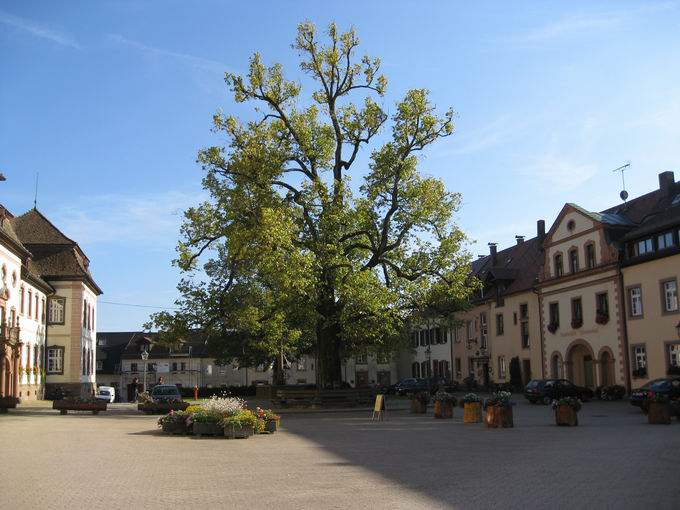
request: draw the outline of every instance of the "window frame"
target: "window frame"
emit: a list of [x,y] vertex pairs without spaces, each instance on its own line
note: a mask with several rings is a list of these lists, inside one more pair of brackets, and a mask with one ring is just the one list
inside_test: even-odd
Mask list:
[[[47,325],[65,325],[66,311],[65,309],[66,305],[66,298],[59,296],[51,296],[48,300]],[[53,313],[52,303],[61,304],[61,321],[54,320]]]
[[[675,240],[673,235],[673,231],[668,231],[655,235],[655,239],[657,250],[661,250],[673,247],[675,246]],[[668,245],[666,242],[666,238],[670,235],[670,242]],[[664,246],[661,246],[660,239],[664,239]]]
[[497,313],[496,316],[496,336],[503,336],[504,334],[504,314],[502,313]]
[[[632,371],[638,370],[641,368],[647,368],[648,363],[647,359],[646,344],[644,343],[636,343],[630,345],[631,355],[631,367]],[[642,349],[644,356],[644,364],[641,366],[638,362],[638,355],[636,351],[638,349]]]
[[[601,314],[605,315],[609,318],[609,308],[608,295],[608,291],[602,291],[604,292],[599,292],[595,294],[596,314]],[[603,301],[604,305],[604,309],[600,309],[600,300],[604,297]]]
[[[627,286],[626,289],[628,309],[628,313],[629,319],[639,319],[644,318],[644,302],[641,284],[634,284],[636,285]],[[639,292],[639,313],[635,315],[633,308],[633,302],[634,302],[632,293],[636,290]]]
[[597,265],[596,256],[595,243],[591,241],[584,244],[584,251],[585,263],[586,269],[594,269]]
[[[674,366],[680,367],[680,340],[675,340],[673,341],[668,341],[664,342],[665,360],[666,366],[666,370],[667,374],[671,366]],[[676,365],[671,365],[671,347],[675,346],[679,347],[678,348],[678,354],[676,360]]]
[[576,274],[579,270],[580,265],[579,262],[579,257],[578,248],[573,247],[568,250],[568,262],[570,274]]
[[560,277],[564,275],[564,265],[563,256],[562,252],[558,252],[553,255],[554,277]]
[[[676,314],[680,313],[680,302],[678,298],[678,287],[677,280],[674,276],[673,278],[667,278],[659,281],[661,296],[661,311],[663,315],[669,315]],[[667,305],[667,295],[665,286],[670,283],[673,283],[675,287],[674,294],[675,292],[675,308],[669,310],[666,305]]]
[[[560,324],[559,301],[548,302],[549,322],[549,325],[553,325],[559,328]],[[553,311],[555,312],[553,315]]]
[[[64,375],[64,368],[65,346],[58,345],[48,346],[47,353],[47,359],[46,374],[53,375]],[[55,364],[58,360],[59,369],[50,369],[50,361],[51,359],[55,361]],[[55,357],[51,356],[51,351],[60,352],[60,356]]]
[[498,374],[499,379],[506,379],[507,371],[507,366],[505,361],[505,357],[504,355],[500,355],[499,357],[498,355]]

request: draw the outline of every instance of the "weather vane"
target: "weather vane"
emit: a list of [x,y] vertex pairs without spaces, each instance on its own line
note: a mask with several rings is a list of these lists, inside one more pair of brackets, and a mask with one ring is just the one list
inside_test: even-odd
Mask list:
[[625,171],[630,169],[631,164],[629,160],[627,163],[613,170],[613,172],[620,172],[622,179],[622,190],[620,194],[621,199],[625,202],[629,195],[625,188]]

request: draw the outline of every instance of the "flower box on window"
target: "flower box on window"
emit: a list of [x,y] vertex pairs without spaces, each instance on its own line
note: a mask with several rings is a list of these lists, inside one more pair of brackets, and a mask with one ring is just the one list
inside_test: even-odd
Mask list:
[[571,321],[571,325],[573,329],[577,329],[582,327],[583,324],[583,320],[581,319],[574,319]]
[[595,320],[597,324],[603,325],[608,323],[609,321],[609,315],[607,314],[598,312],[596,315]]
[[556,332],[559,327],[559,324],[555,323],[549,323],[547,327],[548,331],[553,334]]
[[680,366],[674,365],[670,365],[668,369],[667,370],[667,374],[670,375],[680,375]]
[[647,375],[647,371],[646,367],[640,367],[638,368],[633,370],[632,373],[633,378],[645,378]]

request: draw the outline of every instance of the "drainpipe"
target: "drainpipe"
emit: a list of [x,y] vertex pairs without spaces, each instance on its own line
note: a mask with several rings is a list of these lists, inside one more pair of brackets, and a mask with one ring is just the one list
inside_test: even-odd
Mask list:
[[618,298],[619,310],[622,312],[619,314],[621,323],[621,332],[623,336],[623,356],[622,363],[624,364],[625,382],[627,394],[630,394],[631,388],[631,380],[629,358],[628,360],[629,353],[629,349],[627,329],[627,324],[626,309],[623,294],[625,289],[624,285],[623,274],[619,265],[617,268],[619,289]]
[[542,296],[536,287],[532,287],[532,292],[536,294],[538,298],[539,312],[539,324],[540,330],[539,335],[540,343],[541,365],[541,378],[544,379],[546,378],[545,369],[545,364],[544,339],[544,328],[543,315]]

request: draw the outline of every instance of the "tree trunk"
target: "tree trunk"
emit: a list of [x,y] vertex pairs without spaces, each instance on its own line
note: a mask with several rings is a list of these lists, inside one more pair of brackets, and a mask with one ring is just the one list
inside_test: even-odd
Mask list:
[[316,329],[317,333],[318,365],[319,383],[322,388],[331,388],[335,386],[339,386],[342,382],[341,360],[342,346],[340,320],[340,308],[335,301],[333,289],[325,288],[325,297],[321,299],[317,310],[320,316],[318,320]]

